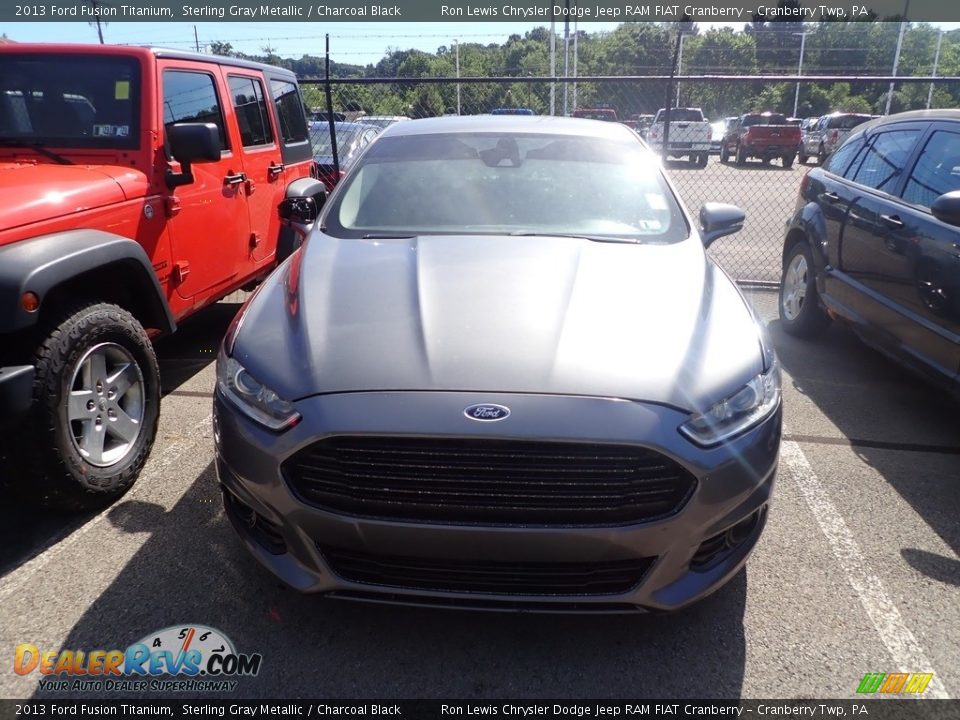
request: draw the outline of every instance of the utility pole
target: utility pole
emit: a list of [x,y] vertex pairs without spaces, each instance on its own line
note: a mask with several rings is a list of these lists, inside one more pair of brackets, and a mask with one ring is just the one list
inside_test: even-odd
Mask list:
[[[564,23],[564,77],[569,77],[569,22],[570,0],[565,0],[565,7],[566,11]],[[568,106],[568,94],[569,86],[565,80],[563,87],[563,113],[566,117],[569,111]]]
[[665,163],[668,157],[669,139],[671,119],[671,107],[673,99],[673,86],[674,80],[677,70],[680,51],[683,36],[690,26],[689,16],[685,14],[681,20],[677,24],[677,38],[673,57],[673,61],[670,67],[670,72],[666,95],[663,120],[664,124],[662,141],[661,158]]
[[[892,75],[896,76],[904,36],[908,19],[908,13],[910,0],[905,0],[904,13],[900,25],[893,66]],[[884,114],[889,116],[895,84],[891,82],[889,86]]]
[[195,24],[193,28],[195,39],[195,46],[196,52],[200,53],[200,48],[198,38],[197,29]]
[[[792,34],[801,37],[801,41],[798,71],[798,76],[802,75],[803,62],[805,46],[805,41],[808,31],[801,32],[796,32]],[[797,117],[800,86],[800,81],[798,80],[796,84],[795,93],[795,99],[793,113],[793,117]]]
[[[685,37],[683,33],[681,33],[679,41],[679,50],[677,64],[677,73],[682,75],[683,41]],[[675,106],[679,107],[680,103],[680,82],[677,80],[676,87],[676,95]]]
[[[939,59],[944,32],[942,29],[939,32],[932,72],[932,77],[936,77],[937,73]],[[926,106],[926,109],[930,109],[932,101],[932,96],[934,89],[934,82],[931,82],[930,84]]]
[[100,20],[100,16],[98,11],[99,7],[99,3],[98,0],[90,0],[94,13],[95,17],[95,21],[99,39],[99,44],[105,44]]
[[[460,75],[460,65],[459,44],[458,39],[454,39],[455,49],[456,76],[459,81]],[[461,85],[458,81],[456,88],[457,110],[457,116],[461,115]]]
[[[550,49],[549,51],[550,59],[550,78],[556,77],[556,36],[555,19],[553,9],[553,3],[551,3]],[[551,116],[555,115],[556,105],[556,92],[555,81],[551,81],[550,88],[550,112]]]
[[[578,75],[578,20],[575,16],[574,23],[573,56],[573,77],[576,78]],[[577,83],[575,79],[573,83],[572,100],[572,106],[575,111],[577,108]],[[579,7],[576,1],[575,1],[575,8]]]

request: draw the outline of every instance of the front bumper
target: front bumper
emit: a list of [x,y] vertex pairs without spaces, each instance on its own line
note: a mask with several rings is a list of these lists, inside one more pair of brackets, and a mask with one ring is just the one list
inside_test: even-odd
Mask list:
[[[726,445],[710,449],[696,448],[676,431],[686,414],[655,405],[600,398],[454,393],[341,393],[310,398],[296,404],[304,420],[287,432],[277,436],[250,422],[217,394],[214,403],[217,468],[229,516],[248,549],[273,573],[296,589],[361,600],[477,608],[609,612],[679,609],[712,593],[736,574],[760,536],[774,485],[781,430],[781,409],[764,422]],[[364,518],[320,509],[298,499],[280,470],[284,461],[319,439],[338,435],[378,435],[613,443],[648,447],[678,462],[696,478],[696,488],[676,514],[656,521],[604,527],[440,524]],[[638,583],[623,592],[542,594],[436,590],[373,580],[346,580],[332,570],[324,549],[372,558],[402,558],[442,564],[525,563],[541,568],[551,563],[606,564],[642,559],[650,561]],[[504,422],[482,423],[466,419],[462,408],[478,402],[507,404],[514,414]],[[737,541],[723,546],[733,527]]]
[[0,367],[0,407],[3,411],[0,415],[0,428],[11,427],[20,423],[30,410],[33,402],[33,384],[35,370],[33,366],[14,366]]

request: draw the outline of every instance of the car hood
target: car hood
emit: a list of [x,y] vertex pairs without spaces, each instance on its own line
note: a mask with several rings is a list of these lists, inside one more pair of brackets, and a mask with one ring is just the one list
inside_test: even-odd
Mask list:
[[107,205],[145,194],[147,182],[145,175],[128,167],[69,165],[0,161],[0,194],[3,198],[0,208],[0,231]]
[[735,390],[763,369],[759,324],[735,286],[705,255],[697,237],[671,245],[614,243],[555,237],[435,236],[390,240],[338,239],[317,233],[268,280],[248,303],[233,344],[233,355],[257,378],[291,401],[320,393],[399,390],[503,392],[599,396],[651,401],[689,410],[702,408]]

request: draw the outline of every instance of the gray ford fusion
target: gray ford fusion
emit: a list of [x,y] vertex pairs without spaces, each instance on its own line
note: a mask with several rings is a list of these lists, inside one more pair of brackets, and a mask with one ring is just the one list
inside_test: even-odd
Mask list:
[[706,203],[694,223],[653,156],[632,131],[620,124],[562,118],[480,116],[399,122],[382,132],[323,204],[315,231],[250,298],[226,334],[218,360],[214,408],[217,467],[227,515],[252,554],[283,581],[299,590],[361,600],[493,609],[606,612],[674,610],[703,598],[736,575],[760,537],[775,479],[781,432],[780,367],[762,327],[733,282],[705,255],[705,245],[742,227],[744,213],[729,205]]

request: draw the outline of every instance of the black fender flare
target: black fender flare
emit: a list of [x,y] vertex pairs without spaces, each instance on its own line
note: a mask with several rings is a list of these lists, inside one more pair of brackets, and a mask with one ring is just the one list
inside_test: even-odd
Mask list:
[[41,311],[45,299],[56,288],[87,273],[108,268],[122,274],[125,284],[135,284],[139,318],[144,325],[169,333],[176,329],[176,323],[150,261],[141,245],[128,238],[94,229],[76,229],[37,237],[0,247],[0,333],[12,333],[34,326],[41,312],[29,312],[22,307],[21,298],[24,293],[32,292],[39,296]]

